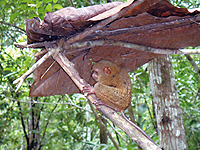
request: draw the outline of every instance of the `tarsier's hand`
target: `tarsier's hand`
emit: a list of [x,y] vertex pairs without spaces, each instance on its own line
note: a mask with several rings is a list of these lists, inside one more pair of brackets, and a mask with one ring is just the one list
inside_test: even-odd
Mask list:
[[[82,92],[84,95],[84,96],[88,96],[90,94],[95,94],[94,87],[89,85],[89,84],[85,86],[84,85]],[[93,103],[95,106],[104,105],[108,107],[113,109],[113,108],[102,101],[98,98],[96,98],[96,99]]]
[[83,92],[84,96],[88,96],[90,94],[95,94],[94,89],[94,87],[89,85],[89,84],[85,86],[84,86],[82,90],[82,94]]

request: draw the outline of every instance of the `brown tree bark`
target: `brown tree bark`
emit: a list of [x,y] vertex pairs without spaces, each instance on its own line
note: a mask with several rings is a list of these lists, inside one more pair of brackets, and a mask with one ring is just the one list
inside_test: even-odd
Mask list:
[[[100,143],[103,144],[107,144],[108,137],[107,136],[107,126],[103,126],[101,123],[100,126]],[[105,125],[106,125],[106,121],[103,117],[102,120],[102,121],[104,124]]]
[[[106,117],[117,126],[124,132],[128,135],[130,139],[134,140],[142,149],[147,150],[160,150],[160,148],[155,144],[148,139],[140,132],[130,124],[122,117],[116,112],[112,109],[106,106],[102,105],[97,105],[96,108],[98,110]],[[57,53],[59,54],[55,57],[55,59],[70,77],[80,90],[84,89],[83,88],[83,86],[87,85],[87,82],[79,76],[79,74],[75,68],[74,69],[74,64],[69,61],[65,56],[65,55],[61,53]],[[95,102],[97,99],[95,95],[93,94],[91,94],[86,97],[88,98],[90,102]]]
[[187,148],[185,134],[182,117],[182,111],[180,107],[178,95],[175,83],[175,80],[171,61],[171,57],[172,56],[168,55],[166,56],[157,58],[151,61],[148,68],[149,74],[150,83],[155,111],[157,122],[157,129],[160,141],[160,143],[161,147],[165,150],[186,150]]
[[37,110],[40,108],[37,108],[36,104],[32,103],[33,100],[32,99],[29,105],[30,110],[31,110],[29,114],[29,118],[30,118],[28,121],[28,129],[29,133],[28,131],[29,141],[29,148],[30,150],[35,149],[33,150],[38,150],[42,149],[40,147],[40,139],[41,141],[40,137],[39,130],[40,125],[39,127],[40,115],[40,111]]

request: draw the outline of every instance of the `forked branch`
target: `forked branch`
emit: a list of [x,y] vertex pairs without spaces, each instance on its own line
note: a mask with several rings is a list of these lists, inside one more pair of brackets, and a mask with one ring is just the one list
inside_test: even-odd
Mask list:
[[47,53],[34,64],[30,69],[19,78],[13,81],[13,84],[17,84],[16,87],[15,93],[16,92],[17,92],[20,87],[25,79],[32,73],[33,73],[34,70],[39,66],[48,58],[55,53],[56,49],[52,49],[51,51],[47,51],[49,52]]
[[[121,129],[124,132],[141,147],[145,150],[152,150],[152,149],[156,150],[160,150],[160,148],[149,140],[140,132],[135,128],[132,126],[123,118],[116,112],[110,108],[102,105],[98,105],[97,107],[96,105],[96,109],[103,113],[104,117],[105,116]],[[72,63],[61,53],[59,53],[55,58],[55,59],[70,77],[80,90],[82,90],[85,85],[87,85],[87,84],[84,79],[82,79],[79,75],[79,74],[74,67],[73,63]],[[86,97],[93,103],[97,100],[96,96],[93,94],[89,95]]]

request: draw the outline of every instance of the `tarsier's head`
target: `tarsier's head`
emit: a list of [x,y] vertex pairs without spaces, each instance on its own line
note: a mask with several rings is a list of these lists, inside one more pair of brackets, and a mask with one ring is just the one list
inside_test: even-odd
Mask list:
[[111,80],[113,78],[119,73],[120,69],[115,63],[109,60],[102,60],[94,64],[93,68],[93,72],[92,76],[97,82],[101,82],[106,81],[104,82]]

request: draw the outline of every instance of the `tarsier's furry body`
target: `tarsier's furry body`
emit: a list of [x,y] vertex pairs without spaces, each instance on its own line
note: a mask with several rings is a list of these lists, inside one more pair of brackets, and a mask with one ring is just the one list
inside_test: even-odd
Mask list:
[[124,68],[119,67],[118,65],[111,61],[107,60],[102,60],[94,64],[92,77],[96,80],[97,83],[93,87],[89,85],[84,87],[82,92],[85,94],[96,94],[97,98],[99,98],[99,101],[94,104],[99,105],[106,105],[110,107],[116,111],[121,113],[124,119],[127,121],[139,131],[146,137],[155,144],[155,143],[145,132],[132,122],[125,116],[124,112],[131,103],[132,89],[131,81],[129,76],[127,72]]
[[[131,102],[132,91],[132,87],[130,78],[126,70],[124,69],[119,68],[116,64],[110,61],[104,60],[102,60],[94,65],[93,68],[94,71],[99,71],[98,74],[98,79],[96,80],[97,82],[94,87],[94,89],[95,93],[100,100],[114,109],[114,110],[119,111],[127,109]],[[107,70],[107,73],[104,72]]]

